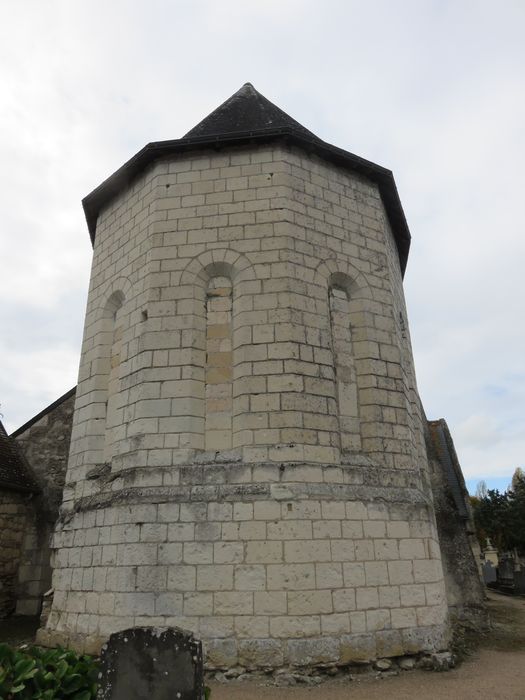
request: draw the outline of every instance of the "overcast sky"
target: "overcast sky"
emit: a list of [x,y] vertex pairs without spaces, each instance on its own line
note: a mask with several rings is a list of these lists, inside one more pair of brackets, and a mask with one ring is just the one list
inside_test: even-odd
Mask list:
[[83,0],[0,0],[0,403],[6,429],[17,428],[75,384],[92,250],[80,200],[149,141],[179,138],[246,81],[323,139],[393,170],[413,238],[405,284],[419,388],[428,418],[447,418],[464,472],[472,485],[481,479],[504,488],[517,466],[525,466],[525,366],[524,287],[525,241],[523,220],[525,141],[525,2],[470,0],[312,0]]

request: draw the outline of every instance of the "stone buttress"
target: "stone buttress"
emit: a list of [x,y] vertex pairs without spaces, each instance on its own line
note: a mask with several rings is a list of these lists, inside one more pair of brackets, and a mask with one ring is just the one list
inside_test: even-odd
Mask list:
[[149,145],[84,200],[94,252],[70,455],[61,517],[54,538],[54,602],[47,626],[38,633],[40,642],[97,651],[111,633],[135,625],[176,625],[190,630],[204,642],[209,667],[344,664],[447,647],[446,600],[402,285],[410,237],[390,172],[319,140],[247,85],[181,140]]

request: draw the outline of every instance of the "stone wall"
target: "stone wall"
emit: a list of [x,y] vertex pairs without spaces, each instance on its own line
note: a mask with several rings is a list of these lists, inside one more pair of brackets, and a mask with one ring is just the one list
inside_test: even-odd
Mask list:
[[70,441],[75,395],[74,389],[62,397],[31,421],[12,433],[17,445],[30,466],[40,491],[33,499],[25,524],[18,571],[17,600],[16,613],[24,615],[35,615],[40,612],[42,596],[51,586],[50,539],[58,514],[65,477]]
[[15,610],[17,595],[17,582],[18,572],[22,551],[22,542],[27,523],[30,516],[31,506],[30,501],[32,494],[12,490],[0,489],[0,531],[1,535],[0,550],[0,618],[7,616]]
[[398,256],[376,184],[293,148],[277,144],[272,147],[239,148],[220,153],[196,153],[153,165],[99,215],[62,517],[55,532],[54,604],[46,630],[40,632],[41,643],[63,642],[96,651],[111,632],[135,625],[179,625],[195,632],[205,643],[209,665],[273,666],[288,663],[340,663],[442,648],[447,644],[447,607],[406,318]]
[[[463,627],[480,631],[487,625],[487,614],[484,601],[485,595],[480,568],[480,550],[475,533],[473,518],[468,498],[468,493],[459,465],[450,433],[444,420],[429,422],[426,432],[438,533],[445,579],[448,606],[457,634]],[[438,428],[442,432],[440,437],[436,432]]]

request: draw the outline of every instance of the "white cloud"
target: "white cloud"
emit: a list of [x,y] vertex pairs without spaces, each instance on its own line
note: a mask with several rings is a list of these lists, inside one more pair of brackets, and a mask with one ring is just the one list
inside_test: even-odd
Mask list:
[[414,0],[361,2],[337,0],[322,4],[308,0],[211,1],[119,0],[76,3],[64,0],[27,0],[0,4],[0,132],[1,294],[0,325],[2,329],[0,391],[3,413],[14,428],[74,384],[90,262],[90,243],[79,200],[149,141],[179,137],[247,80],[322,138],[393,169],[414,239],[406,277],[406,289],[420,391],[429,417],[447,417],[463,467],[470,476],[511,473],[525,451],[525,439],[519,428],[523,415],[525,337],[522,303],[522,262],[525,257],[522,208],[522,164],[525,160],[525,97],[522,87],[525,59],[523,33],[525,6],[520,0],[508,0],[501,6],[485,0],[444,1]]

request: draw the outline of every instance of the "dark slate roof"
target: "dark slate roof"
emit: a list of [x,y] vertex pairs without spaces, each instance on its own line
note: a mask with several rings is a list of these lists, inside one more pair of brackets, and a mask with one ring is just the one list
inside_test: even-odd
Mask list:
[[47,414],[76,393],[76,386],[75,386],[41,411],[11,434],[11,437],[16,437],[23,433]]
[[34,480],[14,440],[8,436],[3,425],[0,420],[0,489],[5,488],[18,491],[32,492],[36,492],[38,489]]
[[217,150],[235,145],[260,144],[278,140],[297,146],[337,165],[351,170],[368,178],[377,184],[395,237],[402,273],[406,266],[411,238],[392,172],[389,170],[321,140],[255,90],[251,84],[247,83],[181,139],[149,143],[126,163],[87,196],[82,201],[92,243],[95,239],[98,214],[121,190],[129,186],[135,177],[155,160],[198,149],[211,148]]
[[434,449],[437,457],[442,465],[445,476],[459,514],[463,518],[468,519],[469,515],[466,504],[466,499],[468,495],[463,475],[448,426],[444,419],[438,419],[440,420],[428,421],[428,426]]
[[246,83],[233,95],[187,133],[183,138],[202,137],[210,137],[268,129],[284,128],[293,129],[311,139],[320,140],[316,136],[257,91],[251,83]]

